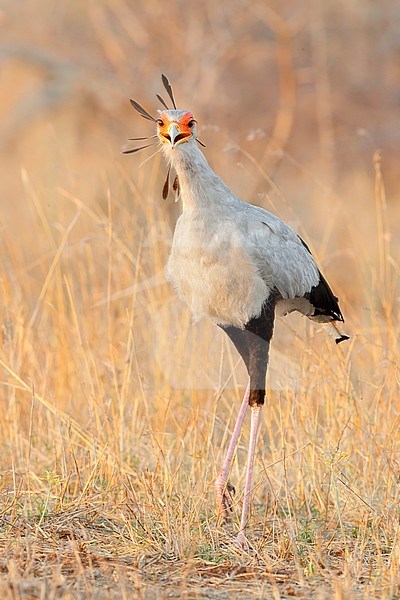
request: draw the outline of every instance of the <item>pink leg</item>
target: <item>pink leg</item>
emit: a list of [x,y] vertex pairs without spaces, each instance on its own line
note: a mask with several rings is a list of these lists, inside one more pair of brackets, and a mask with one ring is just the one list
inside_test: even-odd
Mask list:
[[251,424],[249,448],[246,479],[245,486],[245,491],[243,503],[242,513],[239,532],[236,539],[235,545],[241,548],[245,547],[246,545],[245,531],[246,527],[250,501],[251,483],[254,461],[255,450],[258,430],[260,412],[261,406],[256,405],[251,407]]
[[[228,513],[228,509],[231,509],[231,501],[229,495],[229,489],[228,477],[230,468],[233,458],[235,449],[237,445],[240,433],[248,406],[250,387],[250,383],[249,383],[246,390],[229,445],[227,453],[220,472],[215,482],[215,488],[216,498],[219,506],[220,512],[225,519]],[[234,492],[234,487],[230,489]]]

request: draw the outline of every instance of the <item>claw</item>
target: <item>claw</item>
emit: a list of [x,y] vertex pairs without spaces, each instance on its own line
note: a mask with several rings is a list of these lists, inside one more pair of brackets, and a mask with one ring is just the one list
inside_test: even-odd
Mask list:
[[220,514],[224,519],[228,519],[229,512],[233,512],[233,498],[236,492],[234,486],[228,481],[226,484],[218,477],[215,483],[215,493],[217,501],[219,508]]
[[233,512],[233,500],[236,493],[235,487],[228,481],[226,485],[225,490],[223,495],[223,499],[225,506],[226,510]]
[[226,487],[226,489],[232,499],[235,496],[236,492],[236,490],[234,486],[228,481]]
[[239,550],[247,551],[249,549],[247,541],[243,532],[239,532],[233,544]]

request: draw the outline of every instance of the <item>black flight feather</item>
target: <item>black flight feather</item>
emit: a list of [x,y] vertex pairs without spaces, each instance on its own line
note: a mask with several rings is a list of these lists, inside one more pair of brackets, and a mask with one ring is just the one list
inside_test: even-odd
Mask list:
[[[318,271],[320,279],[318,284],[312,287],[309,293],[307,293],[303,296],[314,306],[314,312],[313,316],[328,316],[332,318],[332,320],[344,322],[344,319],[338,304],[338,298],[333,293],[328,283],[320,271]],[[299,237],[302,244],[310,254],[312,254],[306,243]]]
[[133,107],[138,111],[143,118],[156,122],[156,119],[149,114],[142,106],[132,99],[130,99],[130,102]]
[[168,110],[169,110],[169,109],[166,103],[162,97],[158,94],[156,94],[157,97],[161,104]]
[[344,322],[344,319],[338,304],[338,299],[332,292],[326,280],[319,270],[320,279],[317,286],[313,286],[309,294],[305,294],[305,296],[314,307],[314,316],[322,315],[325,316],[329,316],[334,320]]
[[173,105],[174,109],[177,109],[173,94],[172,88],[167,77],[163,74],[162,75],[162,81],[165,88],[170,98]]

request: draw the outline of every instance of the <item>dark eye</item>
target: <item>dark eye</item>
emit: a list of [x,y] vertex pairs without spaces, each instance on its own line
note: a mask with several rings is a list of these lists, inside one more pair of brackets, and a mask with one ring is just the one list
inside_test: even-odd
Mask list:
[[156,122],[161,128],[164,124],[163,120],[161,119],[157,119]]
[[188,122],[188,127],[192,128],[195,124],[196,122],[197,121],[193,119]]

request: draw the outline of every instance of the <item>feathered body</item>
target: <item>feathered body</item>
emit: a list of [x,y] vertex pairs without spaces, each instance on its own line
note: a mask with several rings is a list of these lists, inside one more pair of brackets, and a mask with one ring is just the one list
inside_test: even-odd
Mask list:
[[[167,143],[162,146],[166,157],[176,171],[179,179],[183,211],[177,222],[172,248],[167,267],[167,276],[190,308],[195,318],[208,317],[220,325],[231,325],[242,328],[253,318],[261,314],[262,307],[272,293],[277,294],[277,310],[281,315],[297,310],[311,318],[324,322],[343,319],[337,301],[323,277],[306,245],[294,231],[280,218],[268,211],[240,200],[211,169],[203,153],[195,143],[180,143],[176,148]],[[167,111],[176,114],[176,118],[186,111]]]
[[[333,324],[337,343],[348,338],[338,330],[335,322],[343,319],[337,300],[318,268],[307,246],[293,230],[278,217],[263,209],[244,202],[237,198],[213,171],[197,145],[196,122],[191,112],[177,110],[171,87],[167,78],[163,74],[162,81],[175,110],[159,110],[159,118],[155,118],[135,101],[131,100],[132,105],[144,118],[157,123],[157,135],[169,165],[168,175],[163,190],[163,198],[168,196],[170,168],[174,168],[178,177],[183,209],[176,226],[171,254],[167,266],[167,275],[196,318],[209,317],[220,326],[230,338],[242,357],[249,375],[249,382],[229,445],[226,457],[215,483],[216,495],[221,512],[225,517],[232,506],[229,493],[228,475],[247,408],[251,406],[251,427],[245,489],[240,527],[236,542],[239,547],[247,545],[244,534],[247,523],[256,440],[261,406],[265,403],[266,372],[276,309],[283,314],[297,310],[312,319]],[[167,107],[166,102],[158,95],[163,106]],[[135,152],[141,148],[126,151]]]

